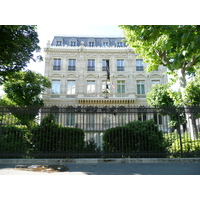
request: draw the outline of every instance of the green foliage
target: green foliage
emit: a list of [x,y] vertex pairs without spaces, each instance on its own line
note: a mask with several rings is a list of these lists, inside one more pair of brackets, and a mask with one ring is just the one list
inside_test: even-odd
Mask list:
[[182,106],[183,106],[182,97],[180,91],[172,91],[170,88],[170,84],[165,84],[161,85],[159,84],[155,84],[152,88],[152,89],[147,95],[147,101],[149,105],[154,107],[161,108],[163,112],[160,114],[165,115],[169,115],[170,119],[169,122],[169,126],[172,127],[177,127],[178,125],[186,123],[186,121],[184,109],[182,109],[179,107],[177,110],[177,106]]
[[194,77],[192,81],[191,79],[190,83],[189,81],[184,91],[184,95],[185,99],[187,105],[199,105],[200,103],[200,94],[199,96],[200,92],[200,70],[198,67],[198,71],[197,69]]
[[8,99],[10,100],[10,104],[14,104],[18,106],[43,106],[43,101],[39,95],[47,88],[51,88],[51,84],[48,78],[43,76],[39,73],[34,72],[32,71],[28,71],[24,72],[20,71],[20,72],[14,74],[12,78],[11,78],[5,83],[4,84],[4,90]]
[[174,101],[170,96],[169,94],[170,86],[169,84],[162,84],[164,85],[159,84],[155,84],[155,86],[154,84],[151,90],[147,95],[147,101],[150,106],[156,107],[160,107],[164,106],[166,107],[170,106],[168,107],[174,106]]
[[148,70],[149,72],[158,68],[158,65],[162,65],[167,66],[170,71],[181,69],[191,72],[194,71],[194,66],[198,66],[200,63],[200,51],[199,47],[200,43],[200,26],[196,25],[121,25],[120,28],[123,28],[127,42],[134,48],[136,52],[141,54],[145,62],[149,63]]
[[[187,94],[184,95],[184,90],[187,85],[186,75],[196,72],[194,71],[199,68],[200,62],[200,25],[121,25],[120,28],[122,28],[124,31],[127,43],[134,48],[135,52],[141,54],[138,56],[142,56],[145,62],[149,64],[147,68],[147,72],[158,69],[158,66],[161,65],[168,67],[168,73],[174,76],[173,82],[178,79],[181,91],[182,96],[180,100],[185,105],[187,105],[188,100],[184,98]],[[189,102],[195,103],[198,92],[196,92],[198,88],[196,86],[195,89],[191,85],[191,92],[194,94],[188,96],[195,96],[195,101],[193,97]],[[179,101],[176,102],[180,103]]]
[[[0,25],[0,39],[1,37],[0,44],[0,84],[1,84],[6,81],[10,78],[17,72],[26,67],[30,60],[35,60],[33,52],[38,52],[40,51],[38,35],[37,30],[36,31],[37,26],[33,25]],[[42,60],[42,56],[38,56],[39,59]]]
[[26,125],[30,128],[34,123],[34,121],[33,121],[38,113],[39,109],[44,105],[43,101],[40,95],[45,89],[51,87],[51,84],[47,77],[45,77],[38,73],[32,71],[28,71],[24,72],[20,71],[20,72],[14,74],[12,78],[11,78],[6,82],[4,84],[4,88],[3,88],[6,93],[6,95],[1,101],[3,105],[7,107],[12,114],[19,120],[22,125]]
[[11,153],[11,154],[15,152],[18,153],[28,153],[29,149],[29,142],[28,138],[30,134],[27,130],[26,127],[22,126],[6,125],[2,125],[4,126],[0,127],[1,131],[0,140],[0,152],[3,153]]
[[127,124],[123,127],[119,127],[108,129],[105,133],[103,137],[104,144],[103,142],[105,152],[114,152],[135,153],[144,153],[142,152],[149,153],[161,152],[165,153],[166,151],[166,145],[161,131],[159,131],[153,120],[150,120],[146,121],[134,121]]
[[31,140],[33,147],[33,152],[53,153],[72,152],[78,152],[83,151],[84,145],[84,131],[81,129],[75,128],[63,127],[55,123],[55,119],[52,113],[42,120],[41,124],[35,127],[31,130],[32,136]]
[[97,145],[94,139],[95,138],[91,138],[90,140],[85,142],[84,151],[84,152],[89,153],[100,153],[101,151],[99,147],[97,147]]
[[[182,140],[182,153],[189,154],[189,153],[194,155],[191,156],[197,156],[197,153],[199,157],[200,155],[200,139],[194,140],[189,139],[191,138],[183,137]],[[180,139],[175,140],[172,144],[170,149],[170,153],[175,154],[179,153],[180,155],[181,151],[181,146]],[[187,158],[190,155],[186,155]]]

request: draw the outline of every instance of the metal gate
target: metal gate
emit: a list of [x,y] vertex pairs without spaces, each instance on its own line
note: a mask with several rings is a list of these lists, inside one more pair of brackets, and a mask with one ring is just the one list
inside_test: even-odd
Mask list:
[[200,124],[199,115],[200,107],[174,108],[154,108],[143,106],[125,106],[121,105],[117,106],[101,106],[97,105],[89,106],[79,106],[58,107],[58,106],[38,108],[4,107],[0,108],[1,112],[0,119],[0,157],[3,158],[113,158],[136,157],[134,158],[151,157],[195,157],[200,155],[200,143],[199,134]]

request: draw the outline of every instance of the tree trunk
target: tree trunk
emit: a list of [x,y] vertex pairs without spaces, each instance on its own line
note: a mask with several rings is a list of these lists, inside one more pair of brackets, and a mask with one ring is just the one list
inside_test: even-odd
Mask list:
[[181,92],[183,101],[185,106],[184,105],[185,109],[185,113],[188,126],[190,133],[191,139],[193,140],[197,139],[198,135],[198,131],[197,129],[195,116],[193,112],[190,107],[186,106],[185,104],[187,103],[185,99],[184,92],[184,90],[187,84],[185,70],[183,67],[181,70],[180,68],[179,79],[180,88]]

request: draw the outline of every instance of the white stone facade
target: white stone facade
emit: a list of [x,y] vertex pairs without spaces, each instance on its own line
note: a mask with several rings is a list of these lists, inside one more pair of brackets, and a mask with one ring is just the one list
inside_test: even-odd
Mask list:
[[[147,73],[145,69],[148,64],[142,62],[142,58],[138,58],[138,54],[135,53],[133,49],[125,45],[125,44],[120,37],[112,38],[79,37],[55,36],[51,45],[49,41],[45,50],[45,76],[49,77],[49,78],[52,83],[52,88],[45,91],[43,98],[45,105],[51,106],[55,105],[59,106],[78,105],[103,105],[107,104],[112,105],[147,105],[146,99],[146,95],[151,89],[152,84],[157,83],[163,84],[167,82],[167,75],[163,75],[167,67],[159,66],[158,70]],[[108,66],[110,75],[109,79],[107,79],[106,62]],[[102,45],[96,46],[97,43]]]

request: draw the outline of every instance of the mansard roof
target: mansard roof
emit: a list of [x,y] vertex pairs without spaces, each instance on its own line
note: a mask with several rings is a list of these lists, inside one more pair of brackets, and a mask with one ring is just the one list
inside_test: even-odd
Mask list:
[[[53,46],[71,46],[73,43],[73,46],[78,46],[82,45],[87,46],[93,45],[96,47],[101,47],[106,45],[106,46],[110,47],[114,46],[113,47],[119,46],[117,47],[127,47],[126,43],[123,41],[125,38],[126,37],[112,36],[77,36],[71,35],[65,36],[57,35],[59,36],[54,36],[54,38],[51,44]],[[92,43],[94,44],[91,44]],[[105,44],[106,43],[108,44]]]

